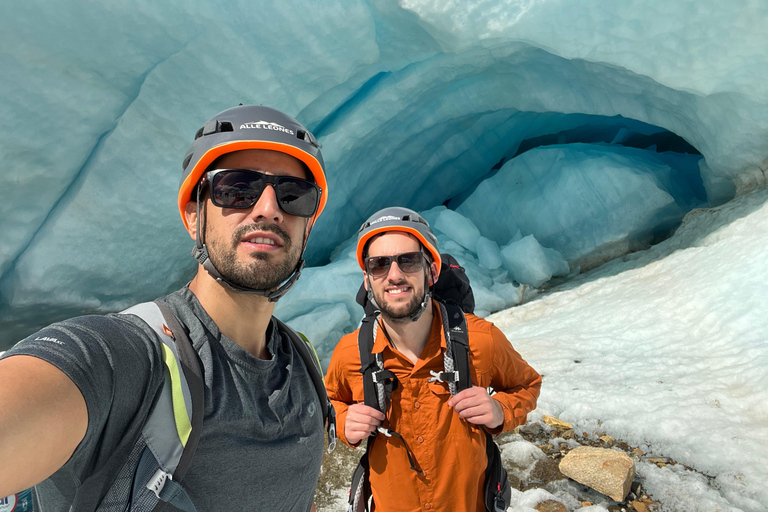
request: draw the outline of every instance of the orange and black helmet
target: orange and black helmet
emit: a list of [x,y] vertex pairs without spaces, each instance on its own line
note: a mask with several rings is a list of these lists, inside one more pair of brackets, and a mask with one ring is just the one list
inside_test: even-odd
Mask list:
[[[437,239],[426,220],[415,211],[402,207],[390,207],[378,211],[365,222],[361,227],[358,234],[357,251],[357,260],[361,268],[365,270],[364,254],[368,241],[378,234],[394,231],[400,231],[410,234],[418,239],[422,245],[430,254],[437,267],[439,273],[441,266],[441,259]],[[433,276],[436,281],[438,276]]]
[[314,136],[295,119],[277,110],[261,106],[245,106],[241,105],[221,112],[208,121],[197,131],[194,141],[187,151],[183,163],[183,170],[178,197],[178,207],[183,221],[186,227],[185,209],[188,202],[193,199],[192,194],[206,170],[219,156],[239,150],[250,149],[264,149],[282,152],[295,157],[306,165],[322,192],[317,210],[312,219],[316,219],[322,211],[328,199],[328,188],[320,146]]

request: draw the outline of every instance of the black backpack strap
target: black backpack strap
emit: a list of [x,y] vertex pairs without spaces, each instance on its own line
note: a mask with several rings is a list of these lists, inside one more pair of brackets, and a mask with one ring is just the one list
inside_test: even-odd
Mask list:
[[[397,379],[393,372],[384,368],[381,352],[373,355],[372,351],[375,341],[378,313],[366,315],[358,332],[358,347],[361,363],[360,372],[363,378],[364,404],[380,411],[386,415],[389,408],[391,394],[397,384]],[[381,426],[367,439],[366,452],[361,458],[353,474],[348,503],[348,512],[367,512],[371,493],[369,478],[369,466],[368,455],[374,439],[380,433],[387,437],[394,437],[399,439],[405,448],[411,469],[419,473],[423,472],[418,467],[411,451],[406,442],[399,433]]]
[[449,391],[452,396],[463,390],[472,386],[470,377],[469,352],[466,318],[461,308],[456,304],[439,302],[446,345],[446,351],[444,355],[444,372],[430,371],[432,377],[428,382],[444,382],[448,384]]
[[487,465],[485,473],[484,488],[484,501],[487,512],[505,512],[510,504],[511,500],[511,489],[506,469],[503,467],[500,451],[492,436],[486,430],[486,447]]
[[454,367],[458,374],[457,386],[459,392],[472,386],[470,375],[469,350],[468,336],[466,318],[461,308],[455,304],[447,303],[441,311],[444,316],[444,326],[447,319],[447,330],[449,334],[446,340],[447,344],[450,342]]
[[372,493],[369,479],[370,471],[368,457],[371,442],[373,438],[369,436],[366,450],[353,473],[349,495],[347,512],[368,512],[369,508],[369,503]]
[[281,333],[287,334],[297,352],[298,352],[308,370],[320,402],[324,421],[326,425],[326,430],[328,438],[328,452],[332,452],[335,448],[336,444],[336,427],[335,410],[332,405],[329,398],[325,387],[322,368],[319,360],[309,340],[300,333],[298,333],[279,319],[275,318],[278,329]]
[[[446,357],[452,358],[453,367],[457,373],[456,383],[457,393],[472,386],[470,377],[468,332],[466,318],[460,306],[451,303],[441,304],[441,312],[443,316],[443,323],[446,334],[446,346],[451,348],[446,350]],[[491,434],[485,431],[487,464],[484,485],[484,501],[487,512],[504,512],[510,504],[511,498],[511,490],[507,473],[502,463],[500,451]]]
[[358,347],[361,364],[360,371],[363,377],[364,404],[378,410],[386,415],[389,405],[389,400],[391,393],[396,385],[396,376],[390,371],[384,369],[380,354],[373,355],[372,351],[376,335],[377,313],[364,318],[358,334]]

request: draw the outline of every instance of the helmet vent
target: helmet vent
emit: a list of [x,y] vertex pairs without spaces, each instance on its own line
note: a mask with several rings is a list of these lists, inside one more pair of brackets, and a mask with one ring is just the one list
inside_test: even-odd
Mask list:
[[314,137],[311,132],[304,130],[299,129],[296,133],[296,137],[318,148],[321,148],[321,146]]
[[232,132],[234,131],[233,126],[231,122],[224,121],[219,124],[219,132]]

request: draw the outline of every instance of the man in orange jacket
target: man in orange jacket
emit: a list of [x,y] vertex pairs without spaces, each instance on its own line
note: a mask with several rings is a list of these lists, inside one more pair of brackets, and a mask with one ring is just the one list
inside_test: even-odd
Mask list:
[[[436,381],[430,376],[443,371],[446,342],[439,303],[431,299],[430,288],[438,279],[441,260],[436,239],[427,222],[415,212],[404,208],[387,208],[372,216],[362,227],[358,238],[357,259],[362,269],[368,296],[381,313],[375,328],[372,354],[381,354],[384,368],[395,374],[398,383],[391,395],[391,404],[386,414],[365,405],[357,331],[343,337],[334,351],[326,377],[328,394],[336,410],[339,437],[350,446],[357,446],[383,425],[403,438],[380,435],[369,446],[368,457],[373,504],[377,511],[449,510],[455,512],[484,512],[483,486],[487,461],[485,428],[491,435],[510,430],[525,422],[527,413],[535,408],[542,379],[517,353],[501,331],[491,323],[470,314],[466,315],[469,344],[471,386],[452,397],[445,382]],[[412,469],[409,451],[417,469]]]

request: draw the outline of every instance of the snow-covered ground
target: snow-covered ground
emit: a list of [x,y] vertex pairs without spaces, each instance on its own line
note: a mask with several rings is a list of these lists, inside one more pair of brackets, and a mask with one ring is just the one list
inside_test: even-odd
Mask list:
[[[538,408],[528,419],[537,421],[546,413],[573,423],[577,431],[601,430],[654,454],[667,456],[714,478],[719,492],[705,485],[706,478],[677,466],[662,468],[643,462],[637,466],[646,490],[669,511],[768,511],[768,290],[768,191],[762,190],[717,208],[692,212],[674,236],[656,247],[607,264],[532,302],[490,316],[523,355],[544,377]],[[526,511],[541,490],[516,495],[515,511]]]

